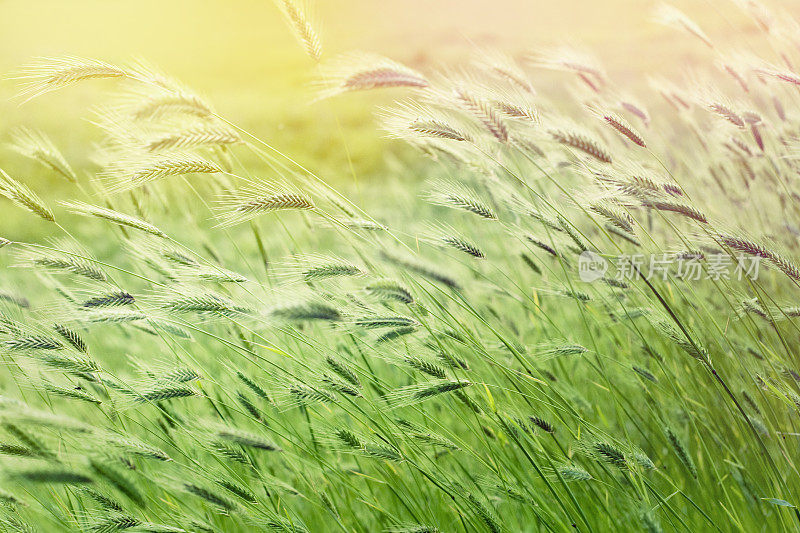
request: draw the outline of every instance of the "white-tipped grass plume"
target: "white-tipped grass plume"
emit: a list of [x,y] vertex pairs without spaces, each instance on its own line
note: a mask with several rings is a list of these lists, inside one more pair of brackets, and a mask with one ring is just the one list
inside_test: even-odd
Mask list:
[[583,50],[568,46],[560,47],[534,52],[531,57],[532,63],[537,67],[574,73],[591,89],[595,92],[600,92],[606,83],[607,77],[600,63],[595,57]]
[[101,178],[108,183],[109,189],[115,192],[124,192],[167,177],[182,176],[193,174],[204,174],[225,173],[223,167],[218,163],[194,153],[183,152],[142,155],[129,154],[115,161],[102,173]]
[[23,127],[19,127],[11,132],[11,148],[22,155],[36,161],[55,172],[65,179],[71,182],[77,182],[77,178],[75,173],[51,139],[39,131],[30,129]]
[[479,246],[463,235],[452,227],[447,225],[440,224],[438,225],[432,225],[422,233],[421,238],[424,241],[440,247],[444,247],[456,250],[477,259],[484,259],[486,255]]
[[0,168],[0,195],[4,196],[13,202],[18,206],[34,214],[47,221],[52,222],[56,220],[53,212],[35,192],[25,185],[12,178],[2,170]]
[[136,75],[133,71],[125,67],[94,59],[75,57],[48,58],[44,57],[20,69],[10,78],[20,80],[21,86],[18,96],[26,101],[51,91],[57,90],[85,80],[124,78]]
[[432,203],[438,205],[467,212],[487,220],[497,220],[498,216],[493,208],[484,200],[479,195],[475,190],[468,186],[456,182],[442,181],[437,181],[432,183],[428,193],[426,199]]
[[319,62],[322,55],[322,44],[317,25],[314,19],[314,14],[307,2],[302,2],[299,0],[275,0],[276,4],[283,13],[296,38],[308,56],[315,62]]
[[323,65],[323,73],[319,82],[321,99],[349,92],[391,88],[409,88],[418,89],[428,87],[429,83],[422,74],[398,62],[375,54],[361,53],[351,53],[338,57]]
[[530,94],[535,94],[535,90],[527,75],[511,55],[498,50],[485,50],[477,53],[474,61],[477,67],[485,71],[494,77],[508,84],[513,87],[524,91]]
[[365,276],[367,272],[364,267],[353,262],[339,257],[316,254],[307,254],[286,260],[277,270],[287,279],[306,282],[316,282],[328,280],[343,279]]
[[143,220],[105,207],[93,205],[84,202],[74,201],[69,202],[64,202],[61,204],[73,213],[85,216],[91,216],[109,221],[118,225],[134,229],[160,237],[164,237],[165,233],[155,226]]
[[220,226],[232,226],[271,212],[290,210],[312,210],[317,207],[311,197],[294,186],[284,183],[265,183],[259,185],[241,189],[227,194],[220,198],[218,203],[221,213],[216,216],[220,221]]
[[692,20],[684,13],[673,6],[666,4],[661,4],[655,11],[653,16],[655,21],[666,26],[673,27],[689,33],[701,41],[710,48],[715,48],[714,44],[705,32]]

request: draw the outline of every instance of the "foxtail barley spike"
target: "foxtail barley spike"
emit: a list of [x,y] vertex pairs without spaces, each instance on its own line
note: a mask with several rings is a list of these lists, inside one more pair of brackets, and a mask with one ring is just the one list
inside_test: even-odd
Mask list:
[[793,263],[789,260],[770,250],[761,245],[736,236],[721,234],[717,236],[722,243],[732,249],[754,257],[758,257],[766,259],[792,279],[800,282],[800,269]]
[[132,72],[121,67],[98,60],[74,57],[64,57],[60,58],[41,58],[36,62],[22,68],[14,78],[22,80],[23,84],[19,96],[24,97],[26,101],[51,91],[57,90],[82,81],[96,79],[122,78],[131,76]]
[[456,94],[458,99],[465,109],[479,119],[490,133],[500,142],[504,143],[508,141],[509,135],[507,127],[496,114],[490,104],[468,93],[464,89],[458,88]]
[[31,189],[8,176],[4,171],[0,170],[0,195],[5,196],[17,205],[27,210],[45,220],[50,222],[54,222],[55,218],[53,213],[36,194]]
[[78,181],[75,173],[66,161],[61,153],[50,139],[40,132],[31,130],[24,128],[20,128],[12,132],[12,142],[11,147],[16,151],[24,156],[39,162],[44,166],[53,170],[67,180],[74,183]]
[[633,143],[641,147],[646,147],[646,144],[642,136],[634,130],[632,126],[623,118],[613,113],[602,113],[602,119],[614,129]]
[[558,142],[587,154],[602,162],[611,163],[612,159],[610,154],[595,141],[578,133],[561,130],[551,130],[549,134]]
[[322,54],[322,46],[318,31],[314,27],[307,15],[294,0],[278,0],[278,4],[282,6],[286,18],[300,43],[309,57],[315,62],[319,62]]
[[92,205],[81,202],[65,202],[62,204],[72,212],[80,215],[97,217],[117,224],[123,226],[161,237],[166,236],[160,229],[142,220],[126,214],[118,212],[108,208]]

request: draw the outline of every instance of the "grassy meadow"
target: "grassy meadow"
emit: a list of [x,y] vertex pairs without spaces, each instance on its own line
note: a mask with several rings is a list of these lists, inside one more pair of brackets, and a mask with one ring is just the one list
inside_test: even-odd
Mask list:
[[0,532],[429,532],[800,531],[800,305],[800,114],[800,3],[749,0],[565,2],[543,6],[524,0],[446,2],[396,1],[74,2],[0,2],[0,137]]

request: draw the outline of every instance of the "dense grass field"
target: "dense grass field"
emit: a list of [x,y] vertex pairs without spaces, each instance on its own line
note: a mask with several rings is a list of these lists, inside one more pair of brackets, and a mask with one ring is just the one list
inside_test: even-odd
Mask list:
[[[453,66],[422,57],[393,59],[371,52],[337,52],[350,44],[341,28],[321,34],[319,19],[345,16],[327,6],[314,18],[308,5],[287,0],[253,9],[272,9],[280,80],[234,78],[240,93],[228,91],[198,58],[187,58],[177,75],[210,80],[207,88],[194,86],[144,60],[72,56],[21,58],[3,85],[10,92],[0,178],[0,531],[184,532],[229,531],[463,532],[482,531],[800,531],[800,348],[799,143],[800,34],[790,14],[747,1],[709,3],[695,23],[692,10],[657,7],[652,17],[670,41],[649,40],[648,51],[673,52],[660,73],[633,67],[621,56],[607,69],[589,48],[551,44],[523,52],[507,39],[452,51]],[[635,17],[619,2],[620,24]],[[681,73],[681,58],[691,58],[692,71]],[[468,1],[462,17],[480,14]],[[31,15],[14,3],[19,22]],[[238,11],[228,29],[245,22]],[[219,104],[205,93],[227,94]]]

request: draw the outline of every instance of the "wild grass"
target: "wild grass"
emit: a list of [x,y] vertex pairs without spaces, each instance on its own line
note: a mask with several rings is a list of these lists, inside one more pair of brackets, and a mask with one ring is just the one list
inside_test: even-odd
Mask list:
[[[502,51],[479,50],[457,74],[426,72],[374,54],[352,53],[327,59],[310,6],[283,0],[277,2],[308,57],[323,97],[359,98],[373,90],[386,99],[375,114],[391,137],[416,149],[413,161],[387,165],[386,175],[356,196],[238,124],[188,87],[151,67],[103,58],[39,59],[17,73],[26,107],[56,90],[77,91],[101,78],[113,93],[95,106],[96,143],[82,147],[91,165],[61,155],[66,135],[22,125],[9,138],[12,156],[33,160],[40,176],[66,181],[72,195],[59,198],[3,171],[0,181],[4,210],[14,209],[43,228],[40,239],[0,236],[3,270],[0,289],[0,529],[10,531],[318,531],[423,533],[439,531],[791,531],[800,529],[798,311],[800,208],[797,123],[797,26],[739,1],[777,57],[747,60],[712,41],[685,13],[663,6],[656,18],[698,42],[709,61],[691,81],[654,78],[642,93],[618,85],[588,52],[566,48],[538,50],[522,63]],[[536,72],[558,70],[559,96],[551,99],[537,91]],[[586,260],[605,266],[592,281],[586,278]]]

